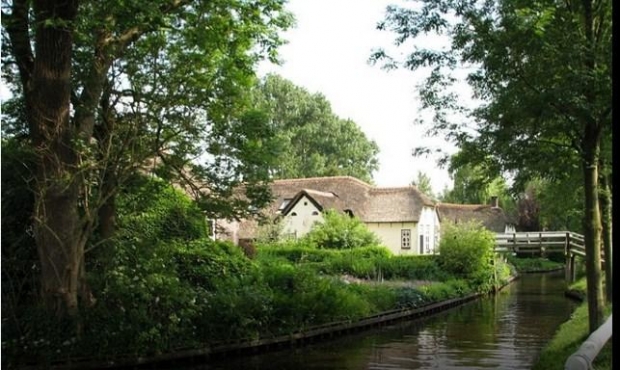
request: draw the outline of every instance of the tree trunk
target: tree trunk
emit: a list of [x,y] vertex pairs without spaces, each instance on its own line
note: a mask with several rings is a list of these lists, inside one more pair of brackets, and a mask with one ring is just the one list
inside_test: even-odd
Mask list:
[[36,58],[34,62],[30,81],[24,88],[32,141],[37,154],[36,187],[34,217],[34,233],[41,265],[41,289],[42,299],[46,306],[60,316],[76,314],[78,309],[78,292],[81,288],[80,272],[83,267],[84,241],[82,237],[79,210],[79,180],[77,174],[78,156],[75,146],[75,131],[70,124],[71,61],[73,44],[73,35],[70,26],[75,20],[77,9],[77,1],[65,0],[61,2],[35,1],[34,8],[37,19],[35,50]]
[[[612,254],[612,211],[611,207],[612,203],[612,195],[609,183],[609,175],[602,173],[600,177],[601,182],[600,186],[599,197],[600,206],[602,218],[602,232],[603,248],[605,259],[604,267],[605,277],[605,296],[608,303],[612,302],[613,289],[612,266],[613,259]],[[603,172],[602,163],[599,170]]]
[[98,213],[100,235],[102,240],[107,242],[114,236],[116,229],[116,197],[114,193],[116,190],[116,186],[113,179],[109,179],[114,175],[110,174],[103,179],[102,192],[106,199],[101,206]]
[[586,253],[587,294],[589,318],[589,329],[590,333],[594,331],[602,324],[604,316],[603,309],[604,303],[601,279],[601,265],[600,252],[601,230],[601,220],[598,201],[598,159],[600,147],[600,130],[594,125],[589,124],[586,127],[583,143],[584,153],[583,163],[584,181],[585,201],[584,216],[584,237]]

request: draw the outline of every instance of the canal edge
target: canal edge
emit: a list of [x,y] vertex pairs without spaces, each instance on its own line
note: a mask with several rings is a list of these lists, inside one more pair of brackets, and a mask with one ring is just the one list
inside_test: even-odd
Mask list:
[[[519,275],[512,275],[506,283],[486,293],[473,293],[465,296],[437,302],[414,308],[385,311],[354,321],[343,321],[324,324],[293,333],[272,338],[232,341],[201,348],[180,350],[175,352],[146,357],[119,358],[115,360],[104,360],[94,361],[86,359],[50,366],[54,370],[103,369],[133,369],[159,365],[163,368],[181,363],[189,365],[200,364],[205,360],[214,359],[236,354],[243,355],[252,354],[311,343],[324,338],[334,338],[406,319],[415,319],[431,316],[442,311],[467,303],[481,297],[495,294],[519,278]],[[33,366],[26,369],[34,369]]]

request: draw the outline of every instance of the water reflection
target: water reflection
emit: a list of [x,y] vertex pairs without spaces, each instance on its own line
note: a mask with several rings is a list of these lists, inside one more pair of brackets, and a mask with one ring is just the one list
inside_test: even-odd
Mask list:
[[544,345],[562,322],[566,321],[577,304],[563,296],[565,286],[562,273],[525,275],[495,296],[477,300],[431,317],[397,324],[311,346],[268,353],[261,355],[228,359],[191,368],[191,370],[208,369],[380,369],[529,369]]

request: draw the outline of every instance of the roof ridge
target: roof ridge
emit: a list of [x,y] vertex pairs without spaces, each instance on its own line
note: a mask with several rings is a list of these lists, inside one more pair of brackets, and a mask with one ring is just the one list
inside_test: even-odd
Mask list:
[[321,176],[313,177],[297,178],[281,179],[273,180],[273,183],[285,183],[300,182],[311,181],[331,179],[341,179],[352,180],[367,187],[371,188],[374,186],[367,183],[355,177],[346,175],[340,175],[338,176]]
[[339,197],[334,192],[328,191],[329,192],[317,190],[309,188],[304,188],[300,190],[309,194],[313,194],[326,196]]
[[448,203],[438,202],[436,205],[440,207],[442,206],[451,207],[456,208],[454,207],[463,208],[485,207],[493,208],[491,205],[487,204],[468,204],[452,203]]

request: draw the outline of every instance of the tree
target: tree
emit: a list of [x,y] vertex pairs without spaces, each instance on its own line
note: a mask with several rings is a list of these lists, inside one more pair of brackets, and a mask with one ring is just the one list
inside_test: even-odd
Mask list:
[[346,175],[352,176],[368,182],[372,181],[372,173],[378,169],[378,148],[375,142],[368,139],[355,122],[349,119],[341,119],[332,112],[330,104],[324,96],[318,93],[312,94],[306,90],[279,76],[271,74],[265,77],[254,91],[254,105],[268,113],[280,143],[280,150],[276,164],[270,170],[275,179]]
[[[469,153],[478,152],[490,157],[502,170],[525,170],[545,176],[555,176],[568,166],[582,168],[584,190],[584,217],[583,221],[587,260],[588,301],[590,331],[594,330],[602,323],[603,313],[600,260],[601,221],[598,198],[600,145],[605,131],[611,124],[611,0],[563,1],[528,1],[467,2],[456,0],[426,0],[416,9],[389,7],[386,19],[378,28],[388,28],[398,34],[397,44],[430,32],[451,36],[451,46],[443,50],[419,49],[408,55],[405,66],[414,69],[425,65],[433,68],[421,92],[424,107],[436,110],[432,132],[444,134],[459,145],[469,144]],[[462,106],[450,87],[456,79],[451,72],[458,66],[466,66],[473,70],[466,78],[480,102],[476,109],[468,110]],[[474,132],[448,119],[447,111],[459,111],[476,127]],[[374,54],[374,60],[385,59],[393,66],[397,63],[387,58],[386,52],[379,51]]]
[[431,198],[435,198],[434,193],[433,193],[431,184],[430,179],[426,174],[418,170],[416,180],[412,181],[412,185],[417,187],[420,191]]
[[506,181],[501,175],[498,170],[490,166],[488,159],[484,158],[482,160],[474,161],[469,157],[467,151],[461,150],[449,158],[448,163],[448,170],[454,182],[453,188],[443,193],[442,201],[463,204],[489,204],[492,197],[497,197],[498,205],[507,213],[511,214],[516,213],[516,203],[514,198],[510,191]]
[[[282,43],[276,32],[290,26],[291,18],[278,0],[266,0],[257,2],[168,0],[153,2],[124,2],[33,1],[18,0],[2,5],[3,66],[5,79],[12,86],[14,94],[23,100],[28,139],[36,156],[34,182],[34,232],[41,268],[41,294],[43,303],[59,317],[76,316],[81,302],[87,305],[94,303],[84,277],[85,247],[97,226],[98,209],[114,192],[103,185],[118,182],[112,164],[127,156],[107,155],[115,146],[148,147],[151,143],[142,139],[155,138],[152,142],[166,145],[150,147],[163,161],[163,152],[180,153],[170,164],[180,169],[206,145],[211,162],[197,172],[210,186],[210,196],[216,203],[231,191],[232,186],[244,180],[251,184],[259,183],[257,171],[245,179],[243,175],[247,168],[238,157],[248,158],[248,148],[231,148],[229,129],[248,130],[235,102],[252,83],[252,66],[265,55],[275,59],[277,46]],[[117,115],[105,110],[118,109],[117,103],[124,103],[126,108]],[[191,135],[210,139],[189,144]],[[138,132],[137,140],[122,140]],[[98,195],[96,202],[90,203],[94,194]],[[245,204],[238,202],[235,208],[242,208]]]

